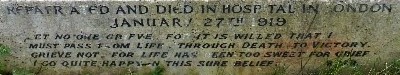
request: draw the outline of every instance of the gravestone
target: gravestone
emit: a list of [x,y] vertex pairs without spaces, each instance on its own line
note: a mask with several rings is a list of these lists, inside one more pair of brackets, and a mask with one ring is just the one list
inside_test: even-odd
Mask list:
[[83,74],[122,75],[141,74],[192,75],[258,75],[281,74],[287,75],[310,74],[399,74],[398,69],[400,61],[400,33],[398,1],[370,1],[363,0],[359,1],[351,0],[346,1],[324,0],[299,1],[285,0],[279,1],[267,0],[226,0],[222,1],[4,1],[0,2],[0,34],[1,51],[0,74],[36,74],[40,75],[67,74]]

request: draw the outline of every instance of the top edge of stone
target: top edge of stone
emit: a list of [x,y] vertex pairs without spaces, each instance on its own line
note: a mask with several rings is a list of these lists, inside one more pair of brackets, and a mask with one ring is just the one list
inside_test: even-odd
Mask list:
[[[0,0],[0,2],[21,2],[38,1],[46,1],[50,2],[67,1],[143,1],[154,2],[171,1],[200,1],[204,2],[213,1],[226,1],[224,0]],[[356,2],[389,2],[398,1],[396,2],[400,1],[400,0],[307,0],[307,2],[318,2],[316,1],[323,2],[339,2],[337,1],[349,3]],[[274,2],[291,1],[306,1],[304,0],[227,0],[230,1],[263,1]]]

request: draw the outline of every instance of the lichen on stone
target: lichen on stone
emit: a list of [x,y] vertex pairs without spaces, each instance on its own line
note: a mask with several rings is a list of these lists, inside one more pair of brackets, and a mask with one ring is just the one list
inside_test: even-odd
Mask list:
[[8,46],[1,44],[0,45],[0,57],[4,57],[9,55],[10,53],[10,48]]

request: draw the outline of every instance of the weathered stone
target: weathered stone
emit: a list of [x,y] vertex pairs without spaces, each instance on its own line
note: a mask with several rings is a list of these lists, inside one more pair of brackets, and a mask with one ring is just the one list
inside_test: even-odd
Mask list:
[[[0,49],[0,54],[10,53],[5,57],[1,57],[1,64],[5,64],[4,68],[0,65],[0,72],[7,74],[16,70],[21,70],[36,74],[108,74],[112,75],[119,74],[140,74],[195,75],[232,74],[236,75],[287,74],[291,75],[306,74],[320,74],[330,70],[332,65],[346,66],[353,66],[362,67],[361,74],[386,74],[380,72],[387,62],[398,60],[400,55],[399,28],[398,21],[400,17],[397,1],[328,1],[324,0],[306,1],[270,1],[258,0],[234,1],[226,0],[224,1],[131,1],[86,1],[52,2],[41,1],[33,2],[16,2],[8,1],[0,2],[0,43],[11,49],[7,51]],[[347,67],[335,74],[354,74]],[[373,73],[369,72],[373,68]]]

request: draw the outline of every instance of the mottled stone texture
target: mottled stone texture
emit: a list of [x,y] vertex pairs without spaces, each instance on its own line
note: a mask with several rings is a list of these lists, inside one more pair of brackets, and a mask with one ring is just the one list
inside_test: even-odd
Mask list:
[[[339,58],[347,59],[351,58],[358,64],[363,65],[367,68],[374,64],[384,67],[384,63],[399,59],[400,40],[399,7],[397,1],[378,1],[374,2],[370,1],[266,1],[262,0],[242,1],[236,1],[226,0],[222,1],[156,1],[150,2],[140,1],[112,2],[114,1],[96,2],[89,1],[63,2],[0,2],[0,43],[10,48],[11,55],[1,58],[2,64],[6,64],[3,72],[11,72],[15,70],[23,69],[36,74],[52,75],[53,74],[91,74],[114,75],[137,74],[154,74],[160,67],[165,70],[159,73],[170,75],[266,75],[276,73],[282,73],[291,75],[316,73],[321,66],[325,66],[327,61]],[[234,48],[180,48],[180,43],[235,43]],[[159,61],[161,62],[158,69],[154,66],[148,65],[143,65],[137,66],[135,62],[133,66],[102,66],[103,61],[119,61],[137,61],[141,63]],[[142,19],[147,20],[146,18],[161,20],[164,17],[170,26],[134,26],[134,19]],[[157,13],[157,5],[178,7],[178,12],[184,12],[183,7],[193,6],[192,12],[189,8],[185,9],[187,13]],[[261,43],[280,43],[283,47],[273,48],[241,48],[244,43],[258,43],[257,46]],[[273,63],[267,66],[233,66],[235,61],[273,61]],[[301,57],[263,57],[269,52],[286,52],[294,52],[298,52],[305,52]],[[42,57],[34,58],[36,52],[72,52],[71,57],[59,57],[57,53],[54,58],[48,57]],[[140,5],[148,7],[147,13],[141,14],[137,8],[137,13],[125,14],[121,10],[116,14],[120,5],[126,11],[128,11],[126,5],[135,6],[140,9]],[[97,66],[64,66],[60,64],[64,61],[98,61]],[[235,34],[260,34],[264,37],[271,33],[272,39],[235,39]],[[200,61],[228,61],[227,66],[198,66]],[[313,47],[314,42],[341,43],[347,43],[353,45],[349,47],[344,47],[340,44],[334,47],[330,44],[329,47]],[[192,61],[191,66],[169,66],[166,61]],[[223,5],[241,6],[244,11],[240,12],[235,10],[241,9],[236,7],[231,13],[224,13],[222,9]],[[295,39],[291,38],[291,33],[312,33],[311,38],[301,39]],[[147,53],[154,52],[167,52],[166,58],[159,55],[155,57],[141,57],[143,52]],[[235,52],[232,57],[225,57],[213,58],[214,52]],[[77,57],[78,52],[100,52],[96,57]],[[334,54],[342,51],[356,51],[352,57],[338,57]],[[156,43],[155,47],[160,43],[164,43],[159,48],[137,48],[139,42],[142,46],[146,43]],[[132,57],[112,57],[113,52],[130,52],[134,53]],[[215,6],[216,13],[202,13],[202,5]],[[240,57],[240,52],[258,52],[262,55],[258,57]],[[56,61],[56,66],[43,66],[34,62]],[[313,52],[329,52],[328,56],[323,57],[311,56]],[[109,34],[116,35],[121,33],[123,39],[106,39]],[[121,44],[131,43],[129,48],[113,48],[115,44]],[[150,39],[137,39],[138,34],[152,34]],[[189,56],[180,58],[174,56],[176,52],[187,52]],[[58,35],[65,35],[70,33],[71,39],[56,39]],[[31,48],[29,46],[40,43],[45,44],[45,48]],[[208,39],[195,39],[200,34],[210,34]],[[75,38],[80,35],[91,36],[92,38],[80,40]],[[307,47],[295,47],[295,43],[307,43]],[[302,11],[309,6],[316,6],[316,10]],[[235,23],[237,18],[244,18],[243,23]],[[173,39],[176,34],[183,34],[179,39]],[[179,19],[179,26],[173,22],[174,18]],[[268,21],[264,26],[260,26],[260,21]],[[117,25],[125,25],[125,27],[114,27],[117,19]],[[217,35],[227,34],[225,37],[217,38]],[[101,7],[108,7],[110,12],[101,12],[107,9]],[[128,27],[124,20],[130,23],[131,27]],[[130,34],[137,34],[129,40]],[[66,44],[73,44],[77,46],[66,46]],[[321,33],[319,37],[316,37],[316,33]],[[210,26],[205,26],[208,21]],[[45,40],[44,37],[48,34],[49,35]],[[100,36],[96,38],[92,37],[98,35]],[[230,23],[230,18],[234,19]],[[102,47],[98,47],[100,42]],[[258,9],[256,12],[252,9]],[[219,23],[222,17],[223,21]],[[273,37],[279,37],[274,40]],[[89,49],[87,43],[91,46]],[[61,44],[56,46],[53,44]]]

